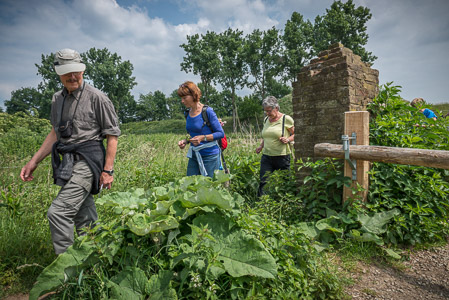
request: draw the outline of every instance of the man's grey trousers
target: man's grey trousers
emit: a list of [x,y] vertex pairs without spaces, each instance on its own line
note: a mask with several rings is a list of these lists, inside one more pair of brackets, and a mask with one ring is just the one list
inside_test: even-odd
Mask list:
[[63,186],[57,196],[53,201],[47,213],[54,249],[56,254],[60,254],[66,251],[67,248],[73,244],[74,240],[74,225],[78,235],[83,234],[82,228],[87,227],[94,223],[98,218],[93,197],[90,193],[93,182],[93,175],[86,161],[80,160],[74,163],[72,176],[65,186]]

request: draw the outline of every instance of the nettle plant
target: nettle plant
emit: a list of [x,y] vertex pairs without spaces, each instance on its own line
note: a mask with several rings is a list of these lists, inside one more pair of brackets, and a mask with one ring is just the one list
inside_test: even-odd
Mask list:
[[[449,232],[447,221],[449,214],[449,170],[423,167],[378,163],[373,163],[370,173],[370,185],[367,209],[378,212],[396,208],[400,213],[394,217],[394,221],[389,226],[384,238],[387,242],[395,244],[400,243],[413,244],[445,239],[444,238]],[[381,87],[380,93],[369,107],[372,117],[370,125],[370,141],[371,145],[443,150],[449,150],[449,118],[440,117],[435,121],[427,118],[417,109],[412,107],[399,96],[400,88],[389,83]]]

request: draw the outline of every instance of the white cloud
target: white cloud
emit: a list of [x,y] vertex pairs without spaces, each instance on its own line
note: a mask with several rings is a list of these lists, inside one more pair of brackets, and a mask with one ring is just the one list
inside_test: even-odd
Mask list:
[[194,1],[189,1],[189,3],[195,3],[199,11],[198,15],[205,16],[211,21],[212,28],[208,29],[219,32],[223,31],[230,27],[234,29],[238,29],[248,33],[255,29],[267,29],[278,24],[277,20],[268,17],[269,9],[265,1],[259,0],[233,0],[221,1],[198,0]]
[[[178,82],[182,81],[185,74],[180,72],[180,64],[182,57],[182,49],[178,46],[185,40],[185,32],[165,22],[159,18],[150,19],[143,10],[133,7],[126,9],[118,6],[116,2],[111,0],[100,0],[94,1],[81,0],[68,3],[62,1],[38,2],[30,2],[25,10],[24,2],[15,2],[10,4],[16,8],[11,15],[10,25],[3,23],[0,30],[2,42],[0,62],[6,72],[0,75],[1,81],[5,83],[0,86],[0,94],[3,99],[9,99],[11,89],[19,89],[26,82],[31,86],[37,86],[39,78],[30,79],[36,72],[35,63],[40,63],[41,54],[47,55],[60,49],[68,47],[83,52],[93,47],[100,48],[107,47],[109,51],[118,53],[125,60],[130,60],[134,67],[136,79],[138,84],[134,91],[136,95],[160,89],[167,93],[176,88]],[[209,24],[202,19],[198,24],[189,27],[205,28]]]
[[[267,29],[275,26],[281,30],[294,11],[300,12],[305,18],[313,21],[317,15],[323,15],[333,0],[226,0],[169,0],[171,8],[178,7],[181,16],[188,15],[192,21],[171,24],[162,15],[150,18],[148,14],[154,6],[165,3],[139,0],[128,7],[119,6],[115,0],[76,0],[72,1],[56,0],[37,1],[19,0],[2,0],[0,4],[0,63],[2,70],[0,77],[0,101],[9,99],[11,91],[23,87],[36,87],[40,79],[36,74],[35,63],[40,63],[42,54],[47,55],[60,49],[69,47],[84,52],[91,48],[106,48],[132,63],[138,86],[132,91],[136,95],[160,90],[167,94],[171,93],[181,82],[187,79],[198,81],[196,76],[179,71],[184,53],[179,45],[186,41],[186,35],[210,31],[221,32],[230,27],[244,30],[245,35],[256,29]],[[373,17],[368,23],[369,42],[366,49],[379,57],[373,66],[380,71],[381,84],[391,80],[403,86],[404,98],[419,96],[432,101],[449,101],[445,88],[448,76],[449,62],[446,58],[449,41],[448,26],[449,0],[431,0],[427,1],[407,0],[390,1],[354,0],[355,4],[370,7]]]

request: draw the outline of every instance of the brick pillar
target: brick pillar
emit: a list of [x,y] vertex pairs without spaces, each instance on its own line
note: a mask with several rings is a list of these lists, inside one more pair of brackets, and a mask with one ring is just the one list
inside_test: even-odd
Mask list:
[[[293,106],[295,126],[295,153],[296,159],[314,158],[313,148],[316,143],[325,143],[342,144],[341,137],[344,132],[344,112],[349,111],[361,111],[366,110],[366,106],[378,93],[378,70],[372,69],[349,49],[344,47],[340,42],[332,45],[326,50],[319,53],[318,58],[311,60],[310,64],[302,69],[293,85],[292,102]],[[306,169],[302,174],[298,174],[300,179],[308,173]]]

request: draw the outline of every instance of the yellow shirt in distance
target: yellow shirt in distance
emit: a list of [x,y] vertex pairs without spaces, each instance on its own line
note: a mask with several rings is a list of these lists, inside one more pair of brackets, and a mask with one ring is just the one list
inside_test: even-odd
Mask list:
[[[264,126],[262,132],[262,136],[264,143],[263,154],[270,156],[277,156],[286,155],[291,153],[290,148],[287,144],[282,143],[279,139],[282,134],[282,126],[283,116],[276,121],[272,123],[268,119],[264,122]],[[289,137],[291,135],[288,129],[293,127],[294,123],[293,119],[289,116],[285,114],[284,135],[285,137]]]

